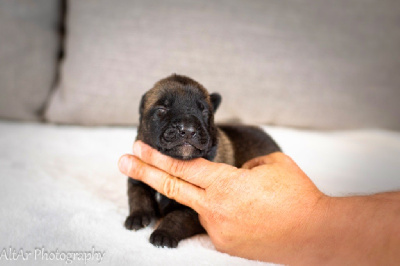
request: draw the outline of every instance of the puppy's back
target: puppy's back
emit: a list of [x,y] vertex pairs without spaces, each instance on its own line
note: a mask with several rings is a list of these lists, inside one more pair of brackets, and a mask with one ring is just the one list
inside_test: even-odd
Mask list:
[[228,139],[230,140],[231,146],[233,150],[234,162],[235,167],[241,167],[244,163],[253,158],[279,151],[281,151],[280,147],[277,144],[267,133],[260,128],[255,126],[235,125],[218,125],[218,128],[223,131]]

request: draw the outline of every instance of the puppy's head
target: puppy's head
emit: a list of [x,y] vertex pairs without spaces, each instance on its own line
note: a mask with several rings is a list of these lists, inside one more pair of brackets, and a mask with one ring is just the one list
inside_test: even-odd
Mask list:
[[138,132],[138,138],[163,153],[175,158],[187,160],[201,157],[206,158],[211,160],[215,156],[217,144],[217,129],[214,123],[214,113],[218,107],[221,101],[221,97],[218,93],[209,94],[205,88],[197,82],[187,77],[174,74],[156,83],[142,98],[140,106],[140,122]]

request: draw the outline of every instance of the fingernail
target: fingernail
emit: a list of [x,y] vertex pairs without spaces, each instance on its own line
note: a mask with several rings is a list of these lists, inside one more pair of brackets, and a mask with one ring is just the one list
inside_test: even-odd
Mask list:
[[141,146],[139,142],[135,142],[133,147],[133,151],[134,155],[140,158],[141,158]]
[[122,156],[119,161],[118,166],[119,166],[119,170],[124,173],[127,173],[129,170],[129,166],[130,162],[128,158],[126,156]]

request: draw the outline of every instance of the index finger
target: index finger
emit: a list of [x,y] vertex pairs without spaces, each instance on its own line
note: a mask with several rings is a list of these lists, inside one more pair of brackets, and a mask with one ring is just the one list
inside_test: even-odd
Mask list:
[[133,151],[135,155],[148,164],[152,165],[168,173],[173,176],[180,178],[201,188],[207,188],[219,177],[226,173],[230,172],[236,168],[232,166],[220,163],[215,163],[202,158],[193,159],[189,161],[179,160],[162,154],[141,141],[136,141],[133,147]]
[[134,179],[139,180],[147,184],[162,194],[184,205],[191,207],[199,213],[201,210],[201,203],[203,202],[204,190],[187,182],[169,174],[151,165],[149,165],[142,161],[134,155],[127,154],[120,157],[118,164],[121,172]]

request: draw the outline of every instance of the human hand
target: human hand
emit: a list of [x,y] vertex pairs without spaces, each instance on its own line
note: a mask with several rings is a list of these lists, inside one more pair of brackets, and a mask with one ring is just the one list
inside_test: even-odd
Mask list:
[[119,165],[121,172],[135,179],[143,181],[164,195],[192,208],[197,212],[201,223],[209,235],[217,250],[233,255],[253,259],[284,263],[290,263],[289,257],[300,248],[304,239],[303,234],[307,229],[307,224],[317,210],[318,201],[324,196],[298,166],[285,154],[278,152],[265,156],[256,158],[244,164],[242,168],[236,168],[229,165],[211,162],[201,158],[188,161],[179,160],[163,155],[142,142],[138,141],[133,146],[134,155],[125,155],[120,158]]

